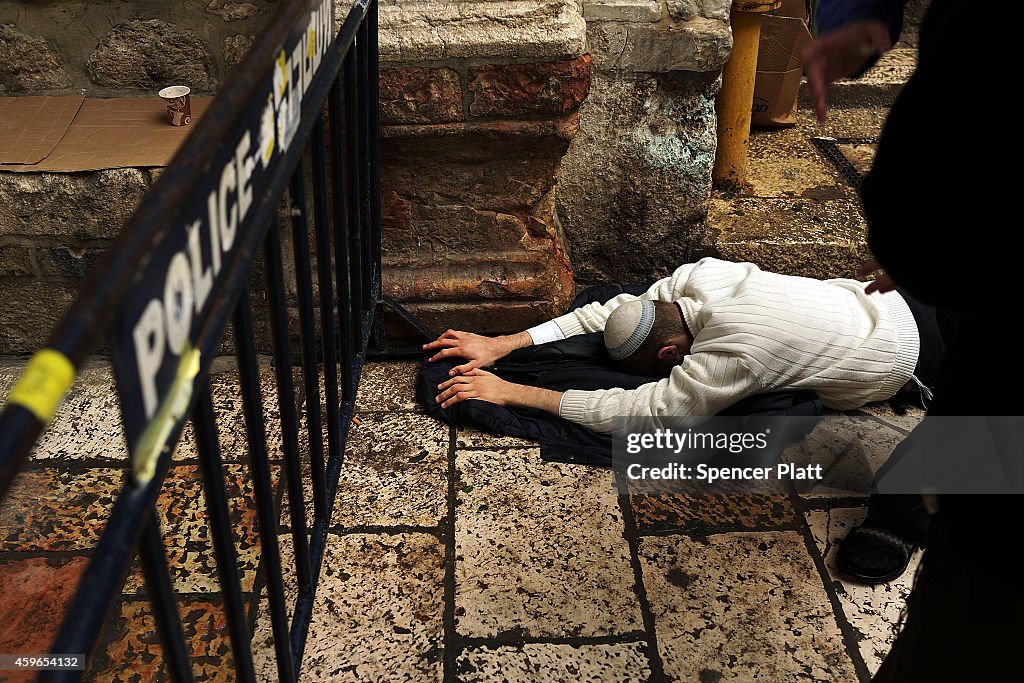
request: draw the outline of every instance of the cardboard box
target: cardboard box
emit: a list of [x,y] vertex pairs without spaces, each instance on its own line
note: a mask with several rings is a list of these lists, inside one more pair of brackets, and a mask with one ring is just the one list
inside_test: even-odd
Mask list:
[[771,15],[783,17],[787,17],[798,18],[806,20],[808,8],[805,0],[783,0],[780,8],[772,12]]
[[801,51],[812,39],[806,23],[803,18],[771,15],[765,15],[762,24],[752,110],[751,126],[779,127],[790,126],[796,123],[796,101],[802,77]]

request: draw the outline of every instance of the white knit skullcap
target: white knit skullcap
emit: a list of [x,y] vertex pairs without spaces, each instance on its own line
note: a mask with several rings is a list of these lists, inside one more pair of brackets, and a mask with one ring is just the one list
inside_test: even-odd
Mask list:
[[635,300],[624,303],[612,311],[607,320],[604,332],[604,342],[610,356],[614,360],[622,360],[632,355],[641,345],[649,334],[654,324],[656,311],[654,303],[648,300]]

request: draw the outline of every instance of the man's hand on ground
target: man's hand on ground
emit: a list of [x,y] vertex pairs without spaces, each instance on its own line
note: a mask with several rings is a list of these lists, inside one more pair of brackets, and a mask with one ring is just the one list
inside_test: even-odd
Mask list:
[[532,407],[542,409],[557,415],[562,394],[551,390],[515,384],[504,380],[491,373],[479,369],[475,369],[444,382],[437,387],[441,392],[435,399],[444,409],[468,399],[476,399],[511,407]]
[[884,293],[895,290],[897,286],[895,282],[889,275],[885,273],[880,263],[876,260],[872,259],[863,264],[857,271],[857,276],[864,277],[878,271],[882,271],[880,275],[874,280],[869,283],[865,289],[865,294],[870,294],[875,292]]
[[428,361],[433,362],[449,357],[461,357],[470,362],[455,367],[448,373],[452,376],[463,374],[475,369],[491,365],[515,350],[532,344],[532,340],[526,331],[517,334],[494,337],[488,337],[467,332],[448,330],[436,340],[423,346],[424,350],[439,350]]
[[811,97],[820,123],[825,121],[827,110],[826,94],[828,85],[836,80],[852,76],[862,70],[869,59],[893,47],[887,26],[882,21],[863,21],[849,24],[820,36],[804,48],[801,56]]

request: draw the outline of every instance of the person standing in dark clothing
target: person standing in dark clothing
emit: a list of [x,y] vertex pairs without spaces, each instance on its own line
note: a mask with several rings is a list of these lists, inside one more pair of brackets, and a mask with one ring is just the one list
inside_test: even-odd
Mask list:
[[[1022,232],[1012,206],[1021,157],[1018,102],[1019,60],[1015,29],[1020,11],[1016,5],[933,0],[921,24],[918,67],[893,105],[883,130],[874,163],[861,188],[869,245],[876,260],[865,265],[865,273],[885,269],[871,288],[884,292],[898,284],[919,299],[942,309],[947,351],[929,415],[1024,415],[1024,367],[1014,358],[1024,320],[1024,281],[1021,276]],[[1020,583],[1021,567],[1005,552],[1021,534],[1024,509],[1019,495],[941,495],[936,502],[920,572],[910,597],[904,629],[874,679],[879,682],[950,681],[1023,681],[1024,671],[1018,650],[1024,639],[1024,589]],[[805,72],[819,118],[824,119],[827,83],[862,72],[899,34],[903,3],[891,0],[821,0],[817,14],[819,38],[804,51]]]

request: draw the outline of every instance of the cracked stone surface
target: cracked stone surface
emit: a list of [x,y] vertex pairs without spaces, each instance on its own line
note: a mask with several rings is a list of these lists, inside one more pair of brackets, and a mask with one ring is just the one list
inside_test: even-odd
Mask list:
[[[424,534],[337,535],[331,534],[326,547],[323,572],[317,592],[303,664],[303,679],[313,681],[349,681],[361,683],[372,681],[442,681],[443,547],[436,537]],[[269,616],[265,596],[262,601],[253,641],[257,677],[261,680],[277,680]],[[290,613],[296,595],[294,586],[286,585],[286,606]],[[290,557],[290,537],[281,536],[282,554]]]
[[[64,558],[35,557],[0,560],[0,603],[5,609],[4,619],[0,628],[0,651],[7,653],[43,653],[50,650],[66,604],[70,601],[87,562],[86,557],[75,556]],[[4,681],[11,683],[36,680],[34,672],[4,671]]]
[[923,552],[919,550],[915,552],[906,572],[894,581],[876,586],[860,585],[843,579],[835,568],[835,554],[844,537],[866,517],[866,508],[833,508],[828,510],[810,510],[805,515],[816,545],[824,557],[845,615],[857,634],[859,650],[870,672],[875,674],[899,633],[902,614]]
[[387,362],[369,362],[364,366],[356,401],[357,412],[402,411],[423,412],[415,397],[415,389],[419,374],[419,361],[389,361]]
[[851,277],[868,256],[864,238],[865,227],[857,201],[846,197],[845,192],[839,188],[826,185],[821,197],[766,199],[741,197],[730,199],[716,195],[711,199],[708,221],[720,231],[717,243],[723,257],[729,260],[754,262],[766,270],[816,278]]
[[515,437],[500,435],[495,435],[468,427],[460,427],[456,435],[456,446],[460,449],[473,449],[478,448],[489,449],[512,448],[533,448],[537,446],[537,442]]
[[860,174],[865,175],[870,171],[878,145],[873,143],[871,144],[841,144],[836,146],[843,155],[857,170]]
[[[373,413],[360,415],[350,428],[349,438],[341,471],[331,524],[345,528],[406,525],[435,527],[446,514],[448,427],[432,418],[417,413]],[[302,458],[304,490],[307,525],[312,525],[314,511],[312,489],[309,483],[309,465],[304,444]],[[290,525],[289,497],[286,490],[281,507],[281,522]]]
[[[150,603],[146,600],[127,600],[114,608],[114,616],[107,626],[111,630],[105,650],[98,652],[93,663],[91,681],[115,680],[136,683],[169,679]],[[224,682],[236,680],[227,625],[222,604],[210,600],[186,598],[177,602],[186,642],[192,659],[192,670],[196,680]],[[124,662],[134,663],[129,671],[125,671]]]
[[856,192],[812,143],[807,135],[792,136],[778,130],[755,130],[751,132],[748,153],[748,181],[752,187],[744,195],[765,198],[794,198],[817,199],[829,197],[856,199]]
[[[245,426],[244,408],[237,370],[210,375],[211,397],[218,429],[218,441],[222,459],[226,462],[245,461],[249,456],[249,441]],[[260,365],[259,370],[259,380],[262,398],[263,418],[268,457],[272,460],[281,458],[282,443],[280,413],[274,369],[268,365]],[[174,455],[176,460],[195,459],[199,457],[192,424],[190,419],[185,425]],[[296,378],[301,377],[297,372]]]
[[[445,593],[453,590],[455,628],[463,645],[454,655],[460,681],[642,681],[650,675],[647,638],[635,590],[635,566],[640,566],[666,674],[681,680],[854,680],[850,651],[874,672],[891,642],[912,574],[886,587],[866,588],[842,582],[831,569],[836,544],[863,515],[863,509],[800,510],[789,497],[761,495],[633,497],[630,503],[640,540],[636,557],[623,535],[627,530],[608,470],[543,462],[530,442],[461,429],[456,436],[455,584],[446,585],[444,538],[451,522],[447,508],[449,428],[412,409],[416,363],[370,363],[361,387],[359,412],[344,467],[304,667],[308,680],[441,681],[443,665]],[[82,435],[89,414],[106,412],[110,370],[90,368],[69,398],[41,459],[22,475],[0,513],[0,544],[4,601],[18,605],[19,632],[8,645],[16,650],[35,614],[54,627],[97,540],[125,472],[116,459],[101,459],[102,444],[124,438],[104,429]],[[175,461],[158,503],[168,557],[196,670],[207,680],[220,680],[230,656],[198,467],[193,461]],[[92,679],[155,680],[164,666],[136,565],[105,629]],[[276,679],[265,588],[256,606],[256,569],[261,558],[249,468],[245,461],[226,463],[226,477],[244,597],[256,621],[255,653],[260,679]],[[920,410],[896,416],[885,403],[866,407],[812,438],[819,455],[830,459],[840,453],[867,472],[888,455],[889,441],[898,441],[920,418]],[[225,420],[220,436],[240,458],[246,446],[235,374],[222,368],[213,377],[214,401]],[[289,611],[296,595],[290,533],[279,534]],[[0,391],[11,387],[21,364],[0,363]],[[264,396],[276,395],[271,367],[260,367]],[[850,626],[845,645],[832,608],[834,603]],[[874,447],[850,450],[858,429]],[[820,553],[831,574],[823,578],[814,565]],[[817,509],[829,499],[808,496],[804,503]],[[58,561],[38,556],[51,551],[64,552]],[[280,463],[273,464],[272,477],[280,480]],[[418,534],[415,524],[438,530]],[[809,526],[813,548],[802,538]],[[40,625],[43,641],[53,636]]]
[[409,525],[432,526],[437,524],[446,512],[448,427],[428,416],[411,414],[364,415],[360,419],[362,424],[352,426],[332,523],[346,526],[365,525]]
[[46,469],[21,471],[0,507],[0,552],[27,551],[56,551],[87,550],[93,548],[98,540],[122,483],[125,474],[123,470],[106,468],[91,468],[80,471],[48,468]]
[[120,406],[109,365],[85,368],[77,378],[74,386],[57,413],[52,424],[44,433],[32,455],[32,459],[57,461],[80,460],[97,460],[110,461],[111,466],[126,466],[128,454],[120,414]]
[[856,412],[869,415],[901,431],[910,432],[924,419],[925,411],[920,408],[909,408],[902,415],[895,412],[887,402],[882,402],[865,405]]
[[637,526],[642,531],[685,530],[698,536],[707,534],[712,531],[781,526],[791,524],[797,515],[788,497],[781,495],[751,494],[685,494],[675,493],[660,495],[635,495],[630,498]]
[[518,632],[531,636],[592,636],[622,633],[643,627],[636,597],[628,544],[622,536],[622,517],[609,471],[541,462],[537,448],[499,451],[462,451],[457,454],[459,512],[456,521],[456,613],[458,632],[471,637],[493,636],[505,632]]
[[658,627],[658,645],[667,675],[678,680],[755,681],[807,680],[834,683],[858,680],[824,589],[800,533],[781,532],[717,534],[702,542],[683,536],[649,537],[642,539],[641,556],[647,593]]
[[797,491],[803,497],[816,498],[840,495],[867,495],[872,486],[874,474],[906,435],[889,425],[866,417],[836,413],[824,417],[804,440],[788,448],[782,458],[798,465],[821,464],[823,476],[822,480],[794,481]]
[[[157,503],[170,573],[176,589],[185,593],[218,593],[220,586],[206,508],[206,498],[198,466],[183,465],[170,468]],[[242,590],[252,592],[261,555],[252,478],[248,465],[229,465],[224,467],[224,477],[231,527]],[[143,591],[142,573],[137,567],[129,574],[124,587],[125,594]],[[279,469],[272,468],[272,487],[276,487]]]
[[526,644],[519,647],[473,648],[463,653],[456,666],[461,683],[481,683],[500,680],[512,683],[539,681],[562,683],[617,681],[624,683],[638,683],[649,680],[650,670],[641,643],[600,645]]

